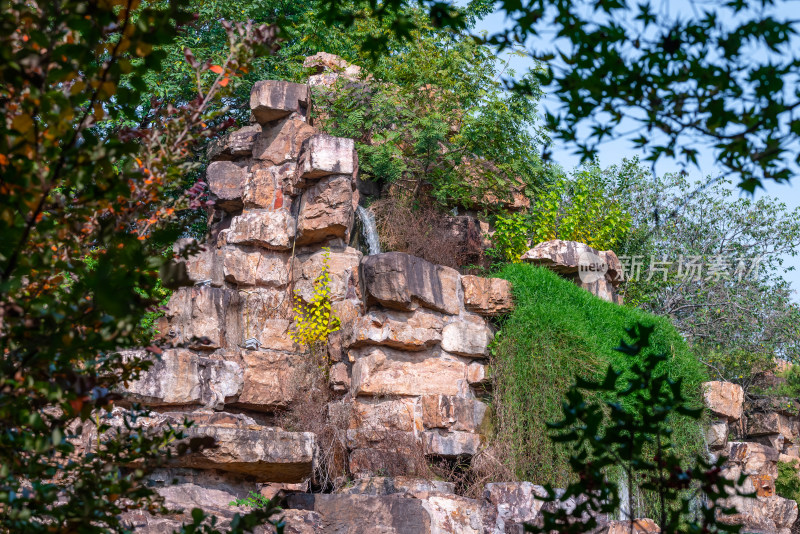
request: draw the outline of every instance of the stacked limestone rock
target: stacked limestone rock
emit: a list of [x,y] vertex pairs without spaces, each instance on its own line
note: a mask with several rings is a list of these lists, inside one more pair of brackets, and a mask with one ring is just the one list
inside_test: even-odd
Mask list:
[[743,532],[774,534],[790,534],[798,516],[797,502],[775,495],[775,481],[778,474],[777,463],[781,461],[800,464],[800,408],[793,402],[782,399],[770,399],[766,398],[745,402],[741,386],[725,382],[709,382],[704,384],[704,402],[716,419],[707,428],[706,440],[711,453],[728,457],[726,476],[735,480],[741,475],[746,475],[746,481],[741,490],[745,493],[756,493],[756,498],[734,497],[729,504],[737,509],[738,513],[731,518],[731,523],[743,525]]
[[[324,532],[323,524],[350,524],[348,532],[374,532],[376,522],[386,522],[385,533],[408,519],[420,522],[420,532],[503,532],[510,525],[534,519],[542,503],[533,506],[536,488],[529,484],[500,485],[488,490],[486,499],[473,500],[455,495],[451,484],[400,478],[374,478],[416,471],[419,458],[468,458],[479,450],[487,406],[478,398],[486,381],[487,348],[493,333],[484,317],[503,313],[512,307],[508,282],[465,275],[399,252],[366,257],[348,246],[358,196],[355,186],[358,163],[353,141],[321,134],[307,122],[310,100],[307,85],[268,81],[256,83],[250,100],[254,124],[227,135],[213,146],[206,180],[216,200],[205,250],[187,260],[187,272],[196,285],[177,290],[171,298],[162,332],[171,347],[144,377],[126,387],[127,399],[149,405],[155,413],[145,424],[155,426],[192,418],[191,436],[212,436],[219,446],[181,458],[171,468],[155,473],[153,481],[170,506],[187,510],[197,505],[224,520],[237,511],[228,502],[276,483],[293,490],[307,488],[320,453],[318,437],[310,432],[290,432],[278,427],[276,415],[290,408],[308,386],[308,354],[288,336],[292,323],[292,294],[310,300],[315,279],[322,271],[323,247],[330,248],[331,304],[343,327],[328,340],[330,388],[339,396],[318,410],[346,423],[347,471],[356,484],[338,493],[301,498],[287,514],[290,532]],[[130,518],[140,531],[160,532],[186,516],[159,519],[143,514]],[[353,505],[372,506],[370,522],[363,525],[364,510],[354,516]],[[513,512],[498,512],[500,503],[522,499]]]

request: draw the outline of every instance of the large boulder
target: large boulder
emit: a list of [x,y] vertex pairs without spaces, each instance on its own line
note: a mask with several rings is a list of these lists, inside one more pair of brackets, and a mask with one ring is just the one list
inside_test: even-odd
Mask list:
[[303,142],[298,159],[298,180],[314,180],[331,175],[348,175],[352,177],[358,172],[358,159],[353,139],[341,138],[323,134],[316,134],[309,137]]
[[444,354],[436,350],[409,353],[382,347],[369,347],[359,350],[352,371],[352,379],[351,394],[356,395],[376,396],[395,395],[420,395],[431,394],[458,395],[466,390],[466,365],[461,359]]
[[367,315],[357,318],[352,327],[352,334],[348,344],[352,347],[359,347],[369,345],[381,345],[399,349],[415,351],[431,348],[442,341],[442,329],[445,323],[439,314],[421,308],[411,312],[406,312],[391,310],[371,310]]
[[243,205],[245,209],[255,209],[278,210],[289,207],[291,203],[290,195],[296,193],[293,189],[293,181],[296,164],[291,162],[280,165],[271,165],[260,162],[252,164],[250,171],[250,176],[243,189]]
[[484,521],[488,529],[486,532],[493,534],[517,533],[522,534],[525,523],[532,523],[539,517],[541,509],[545,503],[543,499],[547,497],[547,491],[541,486],[535,485],[529,482],[505,482],[487,484],[484,490],[483,499],[488,503],[487,512]]
[[505,280],[497,278],[487,278],[471,275],[464,275],[461,279],[464,295],[464,304],[466,309],[480,315],[493,316],[503,314],[513,310],[513,301],[511,283]]
[[251,92],[250,107],[252,113],[257,122],[261,125],[287,117],[294,113],[301,118],[307,117],[310,100],[309,87],[305,84],[300,84],[283,81],[270,80],[256,82]]
[[242,370],[237,363],[223,361],[202,357],[190,351],[181,349],[166,350],[159,358],[154,358],[150,368],[136,380],[121,388],[127,400],[153,406],[176,406],[201,404],[214,408],[220,408],[234,400],[242,392],[243,378]]
[[[329,252],[328,263],[330,300],[335,303],[344,299],[357,299],[360,293],[359,286],[359,267],[363,254],[355,249],[348,247],[342,250],[333,250]],[[324,251],[319,250],[313,253],[298,255],[293,264],[293,271],[294,289],[297,295],[306,302],[310,301],[314,293],[314,282],[323,270]],[[337,315],[340,319],[344,319],[343,314]]]
[[[223,260],[224,256],[221,250],[214,247],[206,243],[199,251],[185,259],[178,260],[185,263],[188,277],[194,284],[210,285],[217,287],[224,285]],[[173,245],[173,250],[176,254],[180,254],[184,247],[196,241],[191,238],[184,238],[179,240]]]
[[293,401],[304,386],[306,365],[302,354],[260,350],[241,350],[226,357],[238,361],[243,371],[242,381],[243,385],[237,400],[236,405],[240,407],[256,411],[271,412],[287,407]]
[[621,304],[622,300],[615,289],[621,283],[622,267],[614,251],[599,251],[580,242],[559,240],[551,240],[537,245],[521,256],[522,261],[545,267],[572,281],[596,296],[610,302]]
[[227,246],[222,249],[224,279],[228,282],[243,287],[262,286],[276,288],[284,288],[289,282],[289,257],[285,253],[267,250],[256,247],[249,247]]
[[210,142],[207,151],[207,155],[210,161],[225,160],[231,160],[239,158],[245,158],[251,156],[254,143],[261,132],[261,126],[258,124],[252,124],[230,132]]
[[297,229],[298,230],[297,245],[303,245],[322,242],[338,237],[347,243],[354,220],[353,196],[355,188],[355,184],[351,175],[333,175],[322,179],[304,191],[302,197]]
[[477,433],[458,431],[448,431],[437,429],[423,432],[423,441],[425,454],[439,456],[446,458],[455,458],[465,456],[473,456],[479,451],[481,443],[481,436]]
[[425,395],[421,397],[422,417],[423,426],[427,429],[441,428],[455,431],[478,432],[484,421],[487,411],[487,405],[477,399],[448,395]]
[[206,175],[209,189],[212,194],[216,206],[228,212],[234,212],[241,211],[243,205],[242,200],[243,191],[249,175],[247,166],[240,163],[225,160],[212,162],[207,168]]
[[278,165],[297,160],[303,142],[316,133],[315,129],[300,118],[288,118],[283,120],[264,126],[260,134],[256,139],[252,147],[252,157],[257,160],[261,160],[272,165]]
[[731,422],[738,420],[742,417],[743,409],[744,395],[743,388],[739,385],[728,382],[714,381],[702,383],[704,404],[710,411],[719,417],[724,418]]
[[226,243],[233,244],[251,245],[276,250],[287,250],[291,249],[295,232],[295,221],[287,209],[270,210],[260,209],[246,211],[240,215],[234,217],[226,235]]
[[441,346],[444,351],[462,356],[474,358],[488,357],[488,346],[494,337],[491,330],[482,319],[476,316],[464,316],[446,325],[443,329]]
[[227,313],[229,308],[234,308],[239,305],[239,294],[229,289],[204,286],[205,287],[180,288],[173,293],[168,304],[166,315],[169,321],[169,329],[168,336],[173,344],[197,350],[211,350],[226,347],[226,333],[238,330],[238,322]]
[[389,252],[366,257],[362,263],[362,279],[366,290],[367,304],[378,303],[386,307],[402,310],[412,310],[420,306],[456,316],[461,308],[459,293],[460,276],[456,270],[450,268],[432,264],[420,258],[399,252]]

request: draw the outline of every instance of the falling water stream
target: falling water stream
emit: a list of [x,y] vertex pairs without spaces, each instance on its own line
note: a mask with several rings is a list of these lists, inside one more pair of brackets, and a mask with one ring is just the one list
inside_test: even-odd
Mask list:
[[361,233],[367,243],[369,255],[372,255],[381,253],[380,244],[376,225],[373,213],[361,206],[358,206],[357,213],[361,223]]

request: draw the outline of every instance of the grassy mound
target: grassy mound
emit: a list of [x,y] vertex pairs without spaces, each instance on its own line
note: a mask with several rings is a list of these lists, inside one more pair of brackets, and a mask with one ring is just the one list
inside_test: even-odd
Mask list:
[[[625,330],[638,322],[656,326],[651,341],[653,350],[671,355],[667,371],[672,379],[682,378],[687,398],[699,399],[699,385],[707,378],[701,363],[694,357],[683,339],[666,318],[606,302],[546,269],[523,264],[510,264],[497,275],[512,282],[516,307],[503,321],[493,349],[495,437],[507,465],[520,479],[542,484],[547,483],[562,487],[567,483],[569,451],[562,446],[554,446],[549,439],[545,423],[560,420],[563,395],[576,376],[600,377],[611,363],[617,370],[630,369],[632,358],[614,350],[625,335]],[[704,446],[699,422],[677,417],[674,423],[674,442],[680,454],[698,453]]]

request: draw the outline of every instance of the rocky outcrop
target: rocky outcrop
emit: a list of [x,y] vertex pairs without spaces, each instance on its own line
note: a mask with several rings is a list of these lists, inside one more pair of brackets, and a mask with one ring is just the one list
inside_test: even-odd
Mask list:
[[777,534],[790,534],[798,517],[797,504],[793,501],[777,495],[775,489],[779,461],[792,462],[800,461],[795,443],[799,440],[796,429],[800,426],[799,414],[792,409],[793,403],[780,399],[756,399],[745,404],[743,391],[740,385],[724,382],[707,382],[702,385],[704,403],[716,420],[710,422],[706,431],[706,442],[711,453],[728,458],[723,475],[732,481],[744,476],[744,484],[738,489],[745,494],[754,494],[755,497],[736,496],[729,498],[727,504],[737,510],[735,514],[724,519],[726,523],[743,526],[745,532]]
[[622,300],[616,289],[621,282],[623,272],[619,260],[613,251],[599,251],[582,243],[573,241],[553,240],[538,244],[521,256],[522,261],[545,267],[572,281],[577,285],[587,290],[596,296],[610,302],[621,304]]

